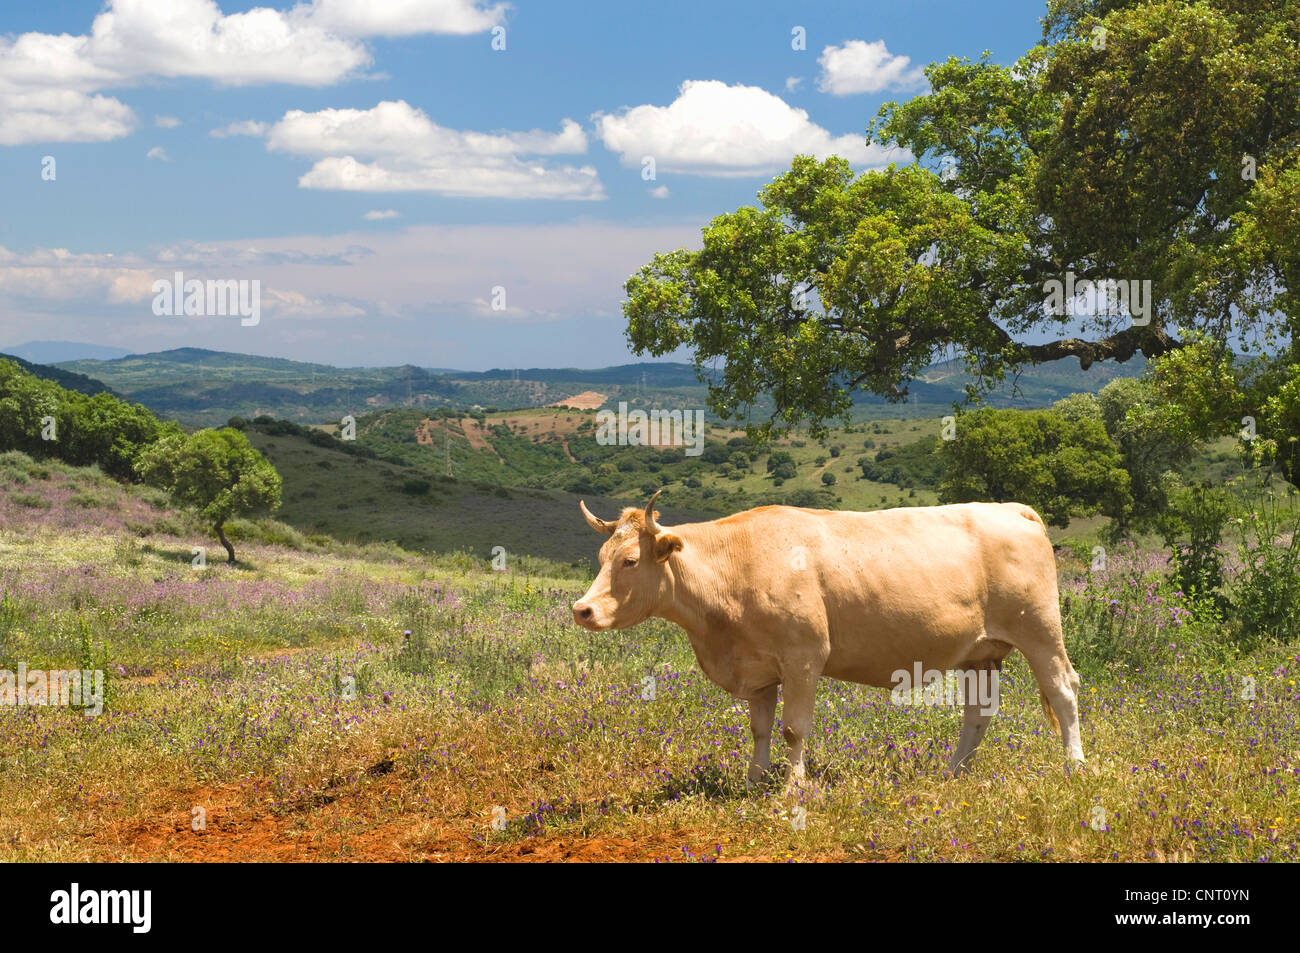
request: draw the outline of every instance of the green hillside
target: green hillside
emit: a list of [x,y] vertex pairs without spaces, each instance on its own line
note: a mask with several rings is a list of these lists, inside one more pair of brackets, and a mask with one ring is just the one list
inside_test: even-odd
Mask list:
[[[502,546],[510,559],[526,555],[591,566],[601,541],[584,522],[578,507],[579,495],[548,490],[504,487],[453,479],[316,443],[294,434],[270,434],[251,426],[247,431],[251,443],[271,461],[284,479],[283,502],[275,517],[307,534],[324,534],[340,540],[359,543],[393,541],[406,549],[423,552],[467,552],[486,561],[492,557],[494,547]],[[685,522],[711,517],[665,500],[660,507],[666,521]],[[587,495],[583,497],[594,511],[611,516],[634,501]]]
[[[390,407],[427,411],[545,407],[582,394],[595,399],[595,406],[615,407],[620,401],[658,407],[703,408],[708,393],[690,365],[678,363],[638,363],[598,369],[531,369],[472,372],[414,367],[350,368],[193,348],[183,348],[110,360],[81,360],[59,364],[61,370],[93,377],[154,411],[191,427],[219,425],[232,416],[253,417],[263,415],[305,423],[325,423]],[[994,406],[1042,407],[1074,392],[1095,392],[1116,376],[1137,376],[1145,365],[1140,359],[1119,366],[1101,362],[1084,372],[1075,361],[1067,360],[1028,369],[988,396]],[[910,385],[908,401],[896,405],[871,395],[858,395],[855,420],[943,415],[964,397],[965,369],[958,361],[934,365]],[[756,419],[763,419],[772,409],[762,401],[752,409]]]
[[16,363],[25,371],[39,378],[55,383],[64,388],[90,396],[103,392],[115,393],[111,389],[99,380],[81,373],[59,367],[32,363],[15,355],[0,353],[0,360],[10,360]]
[[[504,486],[543,489],[637,500],[663,487],[675,504],[718,515],[768,503],[868,510],[889,505],[926,505],[936,502],[938,416],[908,420],[879,421],[835,430],[822,442],[795,434],[759,450],[739,430],[709,429],[703,452],[689,457],[683,447],[604,446],[597,442],[595,411],[542,408],[471,416],[438,416],[410,410],[384,410],[358,420],[356,446],[419,470],[429,476],[447,476]],[[868,478],[858,463],[861,456],[892,455],[916,446]],[[780,477],[769,464],[775,454],[788,454],[794,473]]]

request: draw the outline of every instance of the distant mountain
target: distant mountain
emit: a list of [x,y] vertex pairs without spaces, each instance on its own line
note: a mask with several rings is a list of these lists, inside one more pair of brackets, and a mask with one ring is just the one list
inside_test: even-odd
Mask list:
[[468,381],[508,380],[527,380],[547,383],[581,381],[589,384],[644,385],[648,387],[695,387],[700,385],[692,364],[670,363],[641,363],[621,365],[600,369],[555,369],[535,368],[510,370],[494,369],[482,372],[440,371],[445,375]]
[[114,393],[111,389],[98,380],[79,373],[30,362],[16,355],[0,352],[0,360],[5,359],[12,360],[29,373],[39,378],[53,382],[66,389],[80,392],[87,395],[92,395],[102,392]]
[[[343,367],[195,348],[183,348],[104,360],[62,361],[59,368],[101,380],[117,392],[188,426],[218,426],[234,416],[249,418],[265,415],[302,423],[326,423],[387,408],[436,409],[522,409],[557,404],[582,394],[581,407],[615,407],[621,400],[642,407],[705,407],[706,390],[691,365],[680,363],[636,363],[596,369],[562,368],[497,369],[475,372],[407,365],[388,367]],[[1096,392],[1113,378],[1140,375],[1146,363],[1139,358],[1120,365],[1101,361],[1084,373],[1073,358],[1030,368],[992,393],[987,400],[995,406],[1044,407],[1074,392]],[[855,416],[902,417],[923,415],[964,400],[965,366],[958,361],[934,364],[909,385],[909,399],[899,406],[869,394],[857,395]],[[757,419],[765,419],[773,408],[766,397],[752,410]]]
[[131,352],[125,349],[78,342],[50,341],[31,341],[26,343],[5,349],[6,353],[16,356],[33,363],[48,365],[86,359],[111,360],[127,356]]

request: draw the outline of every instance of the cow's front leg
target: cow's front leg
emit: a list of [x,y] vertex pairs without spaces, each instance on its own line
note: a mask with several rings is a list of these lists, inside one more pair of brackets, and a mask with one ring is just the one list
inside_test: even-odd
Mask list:
[[787,795],[794,791],[805,776],[804,755],[806,741],[811,731],[815,704],[815,694],[818,677],[816,673],[804,671],[783,681],[784,702],[782,734],[789,748],[789,766],[785,789]]
[[761,781],[770,766],[771,734],[775,719],[775,713],[779,690],[779,684],[774,684],[752,695],[749,701],[749,712],[751,731],[753,738],[753,754],[748,773],[748,783],[754,785]]

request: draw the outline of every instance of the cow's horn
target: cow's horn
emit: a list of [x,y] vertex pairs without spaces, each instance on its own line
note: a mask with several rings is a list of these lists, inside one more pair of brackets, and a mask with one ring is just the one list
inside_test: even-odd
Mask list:
[[662,487],[654,493],[645,510],[645,523],[646,531],[652,535],[657,536],[662,531],[655,518],[654,506],[657,499],[662,491]]
[[585,502],[580,500],[580,508],[587,522],[595,530],[607,534],[611,534],[615,531],[617,524],[605,521],[593,515],[585,505]]

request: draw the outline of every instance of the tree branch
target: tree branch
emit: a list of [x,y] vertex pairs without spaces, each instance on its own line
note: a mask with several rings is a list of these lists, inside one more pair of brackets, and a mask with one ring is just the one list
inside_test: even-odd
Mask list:
[[1086,370],[1096,361],[1113,360],[1122,363],[1132,358],[1140,350],[1148,359],[1179,349],[1183,344],[1167,334],[1163,328],[1154,325],[1146,326],[1133,325],[1108,337],[1093,341],[1076,338],[1064,339],[1038,344],[1016,343],[1004,329],[990,321],[999,340],[1015,348],[1032,362],[1037,364],[1069,357],[1078,357],[1081,370]]

